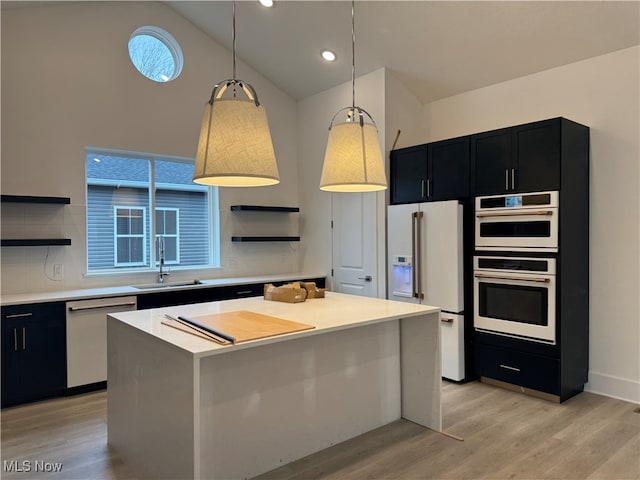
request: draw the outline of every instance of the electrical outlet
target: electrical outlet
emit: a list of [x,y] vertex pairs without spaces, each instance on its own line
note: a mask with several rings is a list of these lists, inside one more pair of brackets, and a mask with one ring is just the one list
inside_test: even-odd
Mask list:
[[57,280],[59,280],[63,278],[63,264],[54,264],[53,267],[53,278]]

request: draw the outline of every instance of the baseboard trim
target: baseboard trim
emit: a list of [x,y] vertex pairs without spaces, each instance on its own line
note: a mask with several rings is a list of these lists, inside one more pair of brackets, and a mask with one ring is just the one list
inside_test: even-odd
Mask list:
[[512,391],[520,393],[552,402],[556,403],[560,403],[560,396],[551,394],[528,388],[522,387],[517,385],[494,379],[486,377],[481,376],[479,380],[483,383],[495,386]]
[[66,393],[65,391],[65,396],[69,396],[91,392],[99,390],[103,390],[107,388],[107,381],[102,381],[90,384],[73,387],[67,388]]
[[640,382],[629,379],[609,375],[593,371],[589,371],[589,382],[585,385],[584,390],[594,393],[634,403],[640,403]]

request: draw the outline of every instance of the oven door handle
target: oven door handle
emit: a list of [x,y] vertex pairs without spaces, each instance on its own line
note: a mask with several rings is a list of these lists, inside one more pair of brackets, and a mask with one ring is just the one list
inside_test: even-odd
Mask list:
[[535,277],[513,276],[507,276],[491,275],[480,273],[476,273],[473,275],[477,278],[495,279],[504,280],[515,280],[531,282],[542,283],[548,283],[552,280],[550,278],[540,277]]
[[482,218],[489,217],[512,216],[549,216],[555,213],[551,210],[540,210],[530,211],[520,211],[498,212],[477,212],[475,217]]

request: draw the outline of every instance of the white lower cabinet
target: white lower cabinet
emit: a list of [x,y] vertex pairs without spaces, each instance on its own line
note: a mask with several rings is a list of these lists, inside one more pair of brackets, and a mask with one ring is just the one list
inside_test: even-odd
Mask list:
[[441,312],[441,340],[442,376],[447,379],[457,381],[463,380],[465,376],[465,359],[464,336],[464,315]]

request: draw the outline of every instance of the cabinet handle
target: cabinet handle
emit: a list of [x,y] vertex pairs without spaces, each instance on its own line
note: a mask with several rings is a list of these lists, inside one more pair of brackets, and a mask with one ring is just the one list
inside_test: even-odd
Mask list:
[[32,316],[34,314],[31,312],[27,313],[23,313],[6,315],[5,319],[6,318],[8,319],[11,318],[19,318]]
[[511,170],[511,184],[513,191],[515,188],[515,170],[513,167]]
[[453,318],[449,317],[445,318],[441,318],[441,322],[444,323],[453,323]]
[[508,172],[508,169],[505,169],[505,190],[509,190]]
[[425,196],[425,181],[423,178],[421,181],[421,197],[424,198]]
[[474,276],[477,278],[493,279],[502,280],[514,280],[526,282],[549,283],[552,281],[549,277],[532,277],[512,275],[507,276],[495,275],[479,273],[475,273]]
[[26,350],[26,327],[24,327],[22,328],[23,332],[22,345],[23,351]]
[[480,218],[489,217],[494,217],[517,216],[528,216],[535,215],[546,216],[553,215],[555,211],[549,210],[530,210],[526,211],[522,211],[500,212],[480,212],[476,213],[476,217]]
[[239,295],[249,294],[253,292],[250,290],[244,290],[242,291],[237,291],[236,294]]
[[15,328],[13,329],[14,337],[14,351],[18,352],[17,337],[17,329]]
[[512,370],[513,371],[520,372],[521,370],[519,368],[506,365],[500,364],[500,367],[504,369]]
[[430,179],[427,179],[427,198],[431,197],[430,196]]
[[76,311],[87,310],[106,308],[130,306],[135,306],[137,302],[133,301],[126,302],[114,303],[104,304],[100,304],[80,306],[72,306],[67,309],[72,312]]

